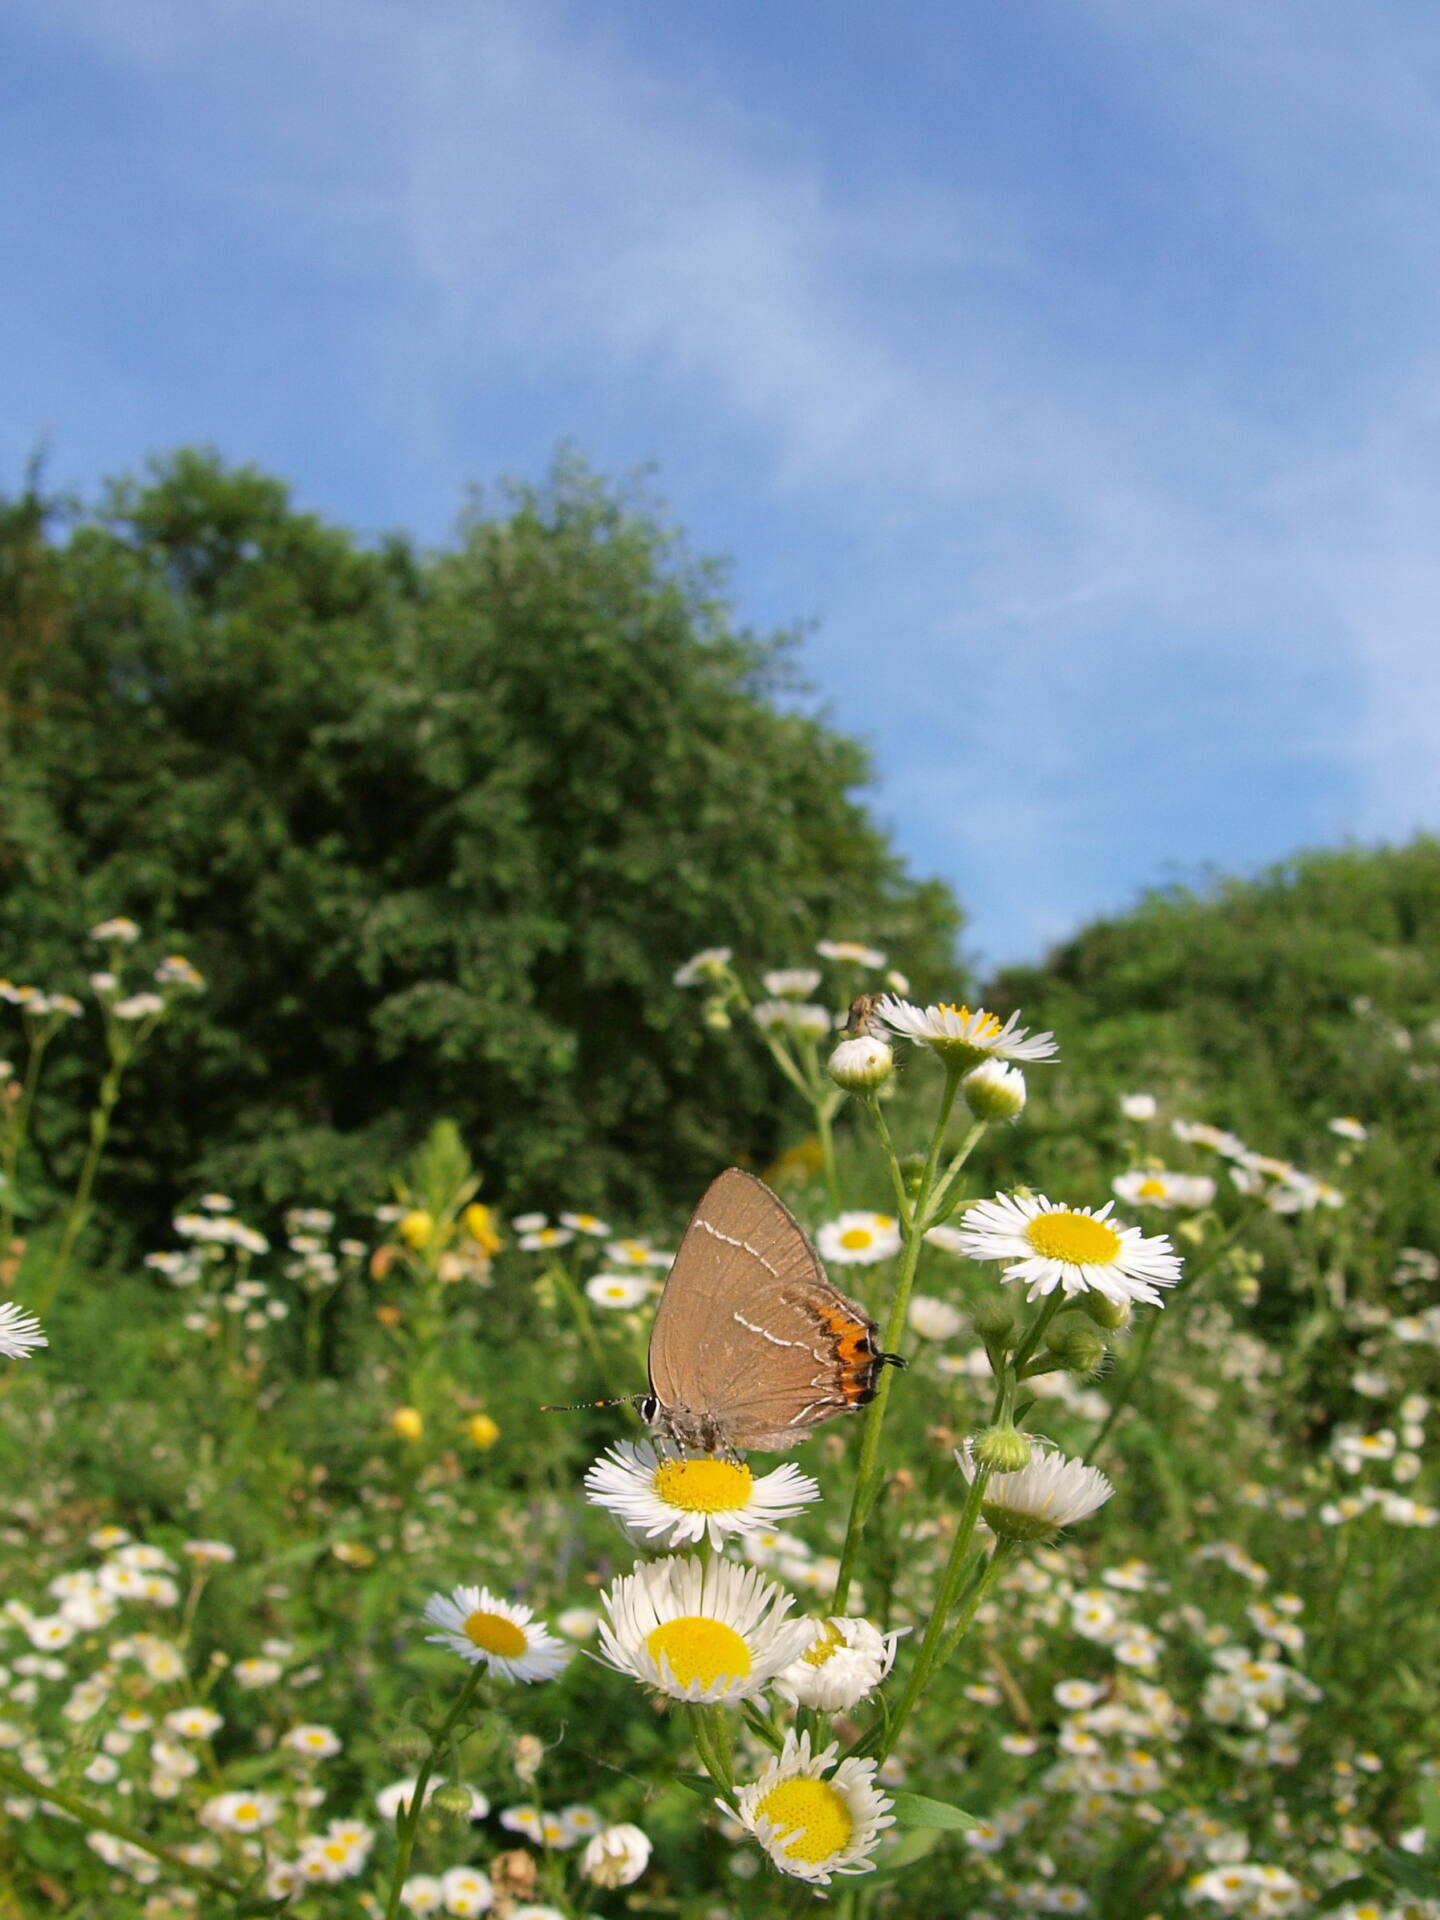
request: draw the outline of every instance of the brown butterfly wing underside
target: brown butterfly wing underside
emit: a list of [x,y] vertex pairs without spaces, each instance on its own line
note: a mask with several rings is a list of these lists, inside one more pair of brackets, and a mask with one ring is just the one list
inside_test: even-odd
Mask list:
[[651,1392],[645,1415],[663,1437],[681,1446],[716,1452],[787,1450],[799,1444],[820,1421],[864,1406],[873,1398],[879,1369],[892,1358],[879,1350],[878,1330],[863,1308],[833,1287],[803,1230],[781,1201],[758,1178],[731,1168],[714,1180],[690,1217],[656,1313],[649,1350]]

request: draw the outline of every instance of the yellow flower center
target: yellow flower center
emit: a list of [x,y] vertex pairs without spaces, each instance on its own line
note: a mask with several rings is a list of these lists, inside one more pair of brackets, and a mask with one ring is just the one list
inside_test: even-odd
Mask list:
[[468,1638],[482,1651],[505,1658],[515,1658],[525,1653],[528,1643],[525,1632],[506,1616],[491,1611],[477,1610],[466,1617],[463,1629]]
[[667,1505],[689,1512],[711,1513],[745,1508],[749,1503],[753,1487],[753,1476],[747,1464],[716,1459],[664,1461],[657,1466],[653,1479],[654,1490]]
[[855,1826],[846,1799],[828,1782],[799,1776],[780,1783],[759,1801],[755,1813],[791,1835],[781,1850],[784,1856],[816,1865],[842,1851],[850,1841]]
[[1111,1226],[1088,1215],[1069,1211],[1051,1211],[1040,1214],[1025,1227],[1024,1236],[1033,1249],[1042,1256],[1072,1265],[1105,1265],[1113,1262],[1121,1246],[1120,1237]]
[[811,1645],[802,1657],[806,1663],[818,1668],[822,1666],[839,1650],[847,1644],[844,1635],[832,1621],[827,1623],[820,1635]]
[[696,1681],[708,1691],[720,1678],[743,1679],[751,1672],[750,1650],[741,1635],[725,1623],[706,1616],[685,1616],[661,1623],[646,1638],[646,1648],[659,1665],[667,1663],[675,1680],[682,1688]]
[[1153,1176],[1141,1182],[1137,1191],[1140,1198],[1164,1198],[1167,1192],[1167,1187],[1164,1181]]
[[866,1248],[872,1244],[874,1237],[873,1233],[869,1228],[859,1227],[851,1227],[843,1232],[840,1237],[841,1244],[848,1249],[854,1250]]
[[996,1037],[1001,1032],[1002,1024],[997,1016],[982,1009],[970,1010],[967,1005],[951,1003],[940,1003],[939,1010],[943,1013],[952,1013],[961,1024],[969,1023],[973,1018],[977,1023],[973,1031],[966,1037],[974,1042],[983,1043]]

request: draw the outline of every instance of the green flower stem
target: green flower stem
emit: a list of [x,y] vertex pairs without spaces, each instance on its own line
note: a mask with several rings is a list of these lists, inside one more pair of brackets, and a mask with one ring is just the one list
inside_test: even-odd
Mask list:
[[962,1588],[955,1617],[945,1637],[941,1642],[932,1670],[943,1668],[948,1662],[956,1646],[963,1637],[990,1588],[1005,1565],[1017,1557],[1021,1549],[1018,1542],[1001,1540],[979,1569],[973,1582]]
[[401,1890],[406,1876],[419,1824],[424,1812],[426,1791],[438,1757],[450,1749],[451,1736],[470,1706],[487,1671],[485,1663],[476,1661],[463,1689],[438,1731],[432,1734],[430,1750],[421,1765],[407,1809],[399,1814],[396,1821],[397,1855],[390,1892],[385,1910],[385,1920],[395,1920],[399,1911]]
[[894,1188],[898,1215],[904,1230],[908,1233],[912,1219],[911,1200],[905,1188],[903,1176],[877,1089],[872,1089],[865,1094],[866,1104],[881,1141]]
[[20,1098],[11,1115],[6,1135],[3,1169],[4,1175],[4,1192],[0,1199],[0,1256],[8,1249],[14,1228],[16,1189],[15,1183],[20,1151],[28,1129],[28,1123],[38,1085],[44,1053],[52,1034],[42,1031],[31,1041]]
[[193,1864],[155,1842],[150,1836],[82,1799],[52,1787],[36,1779],[12,1761],[0,1756],[0,1781],[25,1795],[55,1806],[91,1827],[108,1833],[136,1847],[163,1863],[171,1872],[239,1901],[251,1897],[249,1890],[206,1868]]
[[90,1137],[76,1190],[67,1216],[60,1244],[35,1307],[36,1312],[42,1317],[50,1307],[65,1276],[71,1254],[88,1217],[91,1195],[115,1105],[118,1099],[125,1058],[115,1057],[111,1062],[102,1081],[98,1101],[90,1116]]
[[[883,1338],[883,1351],[895,1353],[903,1336],[925,1228],[929,1223],[928,1202],[949,1120],[964,1069],[960,1065],[946,1064],[946,1079],[927,1157],[911,1213],[900,1271]],[[890,1389],[892,1369],[882,1367],[873,1398],[866,1412],[856,1479],[832,1608],[836,1614],[845,1614],[863,1527],[876,1493],[879,1474],[879,1448]],[[889,1155],[894,1165],[893,1149]]]
[[1013,1396],[1013,1382],[1018,1381],[1021,1371],[1033,1355],[1049,1325],[1068,1301],[1068,1297],[1058,1289],[1047,1297],[1044,1304],[1011,1356],[1004,1385],[1011,1389],[1005,1397],[1003,1413],[997,1413],[997,1418],[1009,1414]]
[[[964,1582],[965,1569],[975,1528],[979,1520],[989,1469],[975,1465],[930,1619],[906,1684],[885,1728],[881,1759],[891,1751],[935,1665],[941,1643],[945,1638],[950,1614]],[[965,1619],[966,1625],[979,1603],[978,1594]]]
[[842,1208],[842,1198],[836,1161],[832,1119],[833,1111],[828,1100],[823,1095],[815,1097],[814,1112],[817,1136],[821,1149],[823,1170],[829,1203],[833,1213],[838,1214]]
[[728,1801],[734,1802],[733,1762],[729,1730],[724,1720],[725,1707],[717,1704],[696,1702],[690,1708],[692,1733],[697,1752],[706,1771]]
[[927,1226],[935,1223],[940,1214],[942,1204],[949,1189],[966,1162],[975,1145],[985,1130],[987,1121],[975,1120],[930,1196],[927,1209]]

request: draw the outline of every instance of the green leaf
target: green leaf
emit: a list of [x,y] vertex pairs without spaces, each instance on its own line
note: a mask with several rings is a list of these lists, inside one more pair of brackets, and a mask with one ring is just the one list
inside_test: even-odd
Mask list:
[[904,1832],[922,1830],[965,1830],[981,1824],[979,1818],[957,1807],[918,1794],[896,1793],[892,1797],[897,1827]]
[[1431,1863],[1394,1848],[1381,1848],[1376,1855],[1376,1863],[1380,1872],[1401,1889],[1419,1898],[1432,1899],[1440,1898],[1440,1877]]
[[1350,1902],[1375,1897],[1383,1898],[1389,1890],[1385,1884],[1369,1875],[1360,1875],[1346,1880],[1326,1890],[1315,1903],[1313,1910],[1316,1914],[1325,1913]]

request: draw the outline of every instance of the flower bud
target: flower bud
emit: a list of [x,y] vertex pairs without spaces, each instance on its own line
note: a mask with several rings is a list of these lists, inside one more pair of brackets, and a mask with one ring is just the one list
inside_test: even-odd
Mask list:
[[710,1031],[726,1031],[732,1026],[731,1018],[724,1001],[720,999],[713,999],[705,1003],[702,1014],[703,1023]]
[[384,1752],[387,1762],[398,1771],[407,1772],[416,1771],[431,1751],[431,1742],[425,1732],[413,1725],[403,1724],[390,1734],[384,1743]]
[[832,1052],[827,1063],[827,1070],[834,1083],[847,1092],[862,1094],[880,1086],[890,1077],[894,1065],[892,1048],[883,1041],[867,1034],[841,1041]]
[[1115,1301],[1097,1292],[1088,1291],[1076,1299],[1074,1304],[1078,1310],[1084,1313],[1097,1325],[1109,1331],[1115,1331],[1126,1326],[1131,1318],[1131,1304],[1127,1301]]
[[1024,1110],[1027,1094],[1026,1083],[1022,1072],[998,1059],[986,1059],[966,1074],[961,1084],[961,1091],[970,1112],[979,1121],[1004,1121],[1016,1118]]
[[1082,1375],[1092,1374],[1099,1366],[1106,1352],[1105,1343],[1100,1334],[1076,1320],[1058,1324],[1049,1330],[1046,1340],[1047,1349],[1059,1360],[1067,1371]]
[[977,1464],[995,1472],[1006,1473],[1022,1471],[1029,1464],[1032,1452],[1031,1442],[1024,1435],[1012,1427],[995,1426],[984,1430],[975,1439],[972,1450],[973,1457]]
[[1014,1345],[1018,1327],[1018,1314],[1011,1300],[1001,1295],[981,1302],[971,1316],[976,1335],[989,1347],[1009,1348]]
[[456,1820],[470,1820],[474,1803],[471,1788],[459,1782],[447,1782],[436,1789],[427,1804],[443,1816]]

